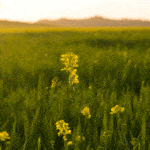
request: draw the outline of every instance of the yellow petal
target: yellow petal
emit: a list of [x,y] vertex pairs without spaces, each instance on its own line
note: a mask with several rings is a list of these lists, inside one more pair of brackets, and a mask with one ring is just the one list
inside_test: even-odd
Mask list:
[[68,146],[71,145],[72,145],[72,141],[69,141],[67,144]]
[[67,139],[66,136],[63,136],[64,141],[68,140]]

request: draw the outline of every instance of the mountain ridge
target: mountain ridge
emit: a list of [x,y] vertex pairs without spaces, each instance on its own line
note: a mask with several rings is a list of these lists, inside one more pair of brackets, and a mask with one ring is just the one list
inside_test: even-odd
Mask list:
[[83,19],[73,19],[61,18],[56,20],[44,19],[39,20],[36,22],[32,23],[26,22],[12,21],[4,20],[0,20],[0,27],[4,26],[13,27],[18,27],[16,26],[25,27],[126,27],[130,26],[132,27],[145,26],[150,27],[150,21],[145,20],[133,19],[117,19],[119,20],[104,18],[100,16],[96,16],[94,17]]
[[44,20],[40,20],[36,23],[54,24],[59,25],[57,26],[72,27],[102,27],[104,26],[109,27],[109,26],[111,27],[115,26],[113,27],[119,26],[117,27],[122,26],[150,26],[150,21],[139,20],[133,19],[121,19],[117,20],[113,19],[104,18],[100,16],[96,16],[94,17],[83,19],[73,19],[61,18],[57,20],[50,20],[46,19]]

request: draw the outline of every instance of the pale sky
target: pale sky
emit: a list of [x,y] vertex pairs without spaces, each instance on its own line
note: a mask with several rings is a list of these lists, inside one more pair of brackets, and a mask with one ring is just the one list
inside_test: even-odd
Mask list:
[[61,18],[78,19],[86,18],[96,16],[94,15],[99,16],[118,19],[125,18],[141,19],[150,21],[150,0],[0,0],[0,20],[5,19],[17,21],[30,22],[34,22],[39,20],[40,19],[57,19]]

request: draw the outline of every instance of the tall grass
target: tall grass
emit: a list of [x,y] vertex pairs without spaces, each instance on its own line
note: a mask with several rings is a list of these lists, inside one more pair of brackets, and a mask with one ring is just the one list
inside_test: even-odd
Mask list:
[[[0,142],[2,149],[14,149],[12,150],[35,149],[59,150],[74,149],[84,150],[88,149],[99,150],[103,149],[126,150],[137,149],[146,150],[150,149],[150,120],[150,99],[150,81],[149,77],[150,67],[149,68],[150,60],[150,28],[79,28],[52,28],[50,29],[35,29],[35,31],[27,29],[19,29],[24,32],[18,32],[13,29],[7,29],[0,32],[0,64],[1,68],[0,73],[0,99],[1,103],[0,108],[0,132],[7,131],[10,137],[10,142],[4,146],[5,140]],[[73,89],[69,82],[69,74],[65,71],[60,70],[65,67],[61,60],[61,55],[65,54],[71,52],[78,56],[78,63],[77,72],[79,83],[75,84]],[[58,131],[55,124],[60,120],[64,120],[68,125],[71,131],[71,135],[67,135],[67,141],[63,140],[63,136],[58,136]],[[112,114],[110,113],[112,108],[117,105],[124,108],[124,111]],[[85,107],[89,108],[91,117],[88,117],[82,113]],[[51,87],[54,77],[58,78],[58,84],[53,88]]]

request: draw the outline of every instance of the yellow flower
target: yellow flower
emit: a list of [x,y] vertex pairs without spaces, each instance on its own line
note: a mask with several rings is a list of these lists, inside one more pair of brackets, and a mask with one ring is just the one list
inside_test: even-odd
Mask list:
[[89,89],[93,88],[91,87],[93,86],[89,86]]
[[76,64],[78,61],[78,56],[76,55],[74,55],[71,60],[71,65],[74,67],[78,67],[78,65]]
[[57,87],[56,86],[58,82],[58,77],[54,77],[52,80],[52,83],[51,88]]
[[67,139],[65,135],[63,137],[64,141],[68,140]]
[[[79,134],[76,138],[77,141],[81,141],[81,136]],[[85,137],[82,137],[82,140],[85,140]]]
[[66,67],[65,66],[62,70],[61,68],[61,71],[65,70],[70,73],[69,80],[69,82],[70,84],[79,83],[78,76],[79,75],[76,75],[77,70],[75,69],[74,68],[74,67],[78,67],[78,63],[77,65],[78,60],[78,56],[72,53],[73,52],[69,52],[63,55],[61,55],[62,59],[61,57],[61,61],[63,61],[63,63]]
[[88,107],[86,107],[80,112],[84,114],[82,115],[88,115],[88,118],[91,118],[90,111]]
[[81,140],[81,137],[79,136],[77,136],[76,140],[79,141]]
[[77,69],[73,69],[71,73],[71,75],[76,75]]
[[103,136],[107,135],[106,134],[106,132],[103,132]]
[[76,64],[78,61],[78,56],[72,53],[73,52],[69,52],[64,55],[61,55],[62,59],[61,57],[61,61],[63,61],[63,63],[66,67],[63,69],[61,69],[61,71],[64,70],[71,72],[71,71],[73,68],[74,67],[78,67],[78,65]]
[[110,114],[112,114],[119,113],[124,111],[124,108],[119,106],[119,105],[114,106],[116,107],[111,108],[111,110]]
[[71,145],[72,145],[72,141],[69,141],[67,144],[68,146]]
[[59,136],[64,134],[63,131],[64,130],[60,130],[58,133],[58,137]]
[[2,141],[6,141],[4,140],[10,139],[9,134],[5,131],[4,131],[0,133],[0,140]]
[[59,120],[61,121],[57,121],[56,123],[56,127],[59,131],[58,134],[58,136],[63,135],[64,135],[63,138],[66,142],[67,138],[66,137],[67,134],[71,134],[71,130],[69,130],[68,123],[65,123],[64,120]]
[[71,130],[66,130],[65,133],[67,134],[71,134]]
[[82,137],[82,140],[85,140],[85,137]]
[[88,118],[91,118],[91,115],[88,115]]
[[69,82],[70,84],[79,83],[78,76],[78,75],[70,73],[72,74],[69,76]]
[[83,113],[83,115],[91,113],[90,112],[88,107],[85,107],[82,111],[81,113]]

